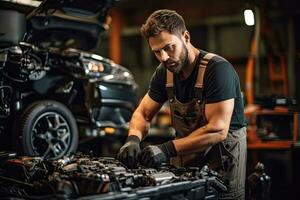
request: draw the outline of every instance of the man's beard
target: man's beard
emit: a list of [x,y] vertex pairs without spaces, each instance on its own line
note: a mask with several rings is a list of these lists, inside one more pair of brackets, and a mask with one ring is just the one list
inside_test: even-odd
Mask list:
[[178,61],[174,60],[170,58],[167,61],[163,62],[163,65],[170,71],[174,73],[179,74],[185,66],[188,66],[188,52],[187,47],[183,45],[183,48]]

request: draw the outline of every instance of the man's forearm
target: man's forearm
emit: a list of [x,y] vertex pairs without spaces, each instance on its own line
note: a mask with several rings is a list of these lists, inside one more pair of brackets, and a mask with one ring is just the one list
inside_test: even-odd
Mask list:
[[129,124],[129,134],[127,135],[134,135],[138,136],[140,140],[142,140],[148,132],[148,131],[150,124],[140,112],[134,112],[134,114],[133,114]]
[[175,148],[177,152],[177,155],[183,155],[193,153],[201,152],[205,150],[211,146],[220,142],[226,138],[228,129],[223,129],[225,128],[221,127],[212,126],[208,124],[208,125],[199,128],[194,131],[189,135],[186,137],[174,140],[173,141]]

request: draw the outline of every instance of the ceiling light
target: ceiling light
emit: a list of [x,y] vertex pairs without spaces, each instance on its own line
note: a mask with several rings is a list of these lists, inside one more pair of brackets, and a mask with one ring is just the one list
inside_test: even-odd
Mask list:
[[252,10],[251,9],[248,9],[244,10],[244,17],[246,25],[251,26],[253,26],[255,23],[254,14]]

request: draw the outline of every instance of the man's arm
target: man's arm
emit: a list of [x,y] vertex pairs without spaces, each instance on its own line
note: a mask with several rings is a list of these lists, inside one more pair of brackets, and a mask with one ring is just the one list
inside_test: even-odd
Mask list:
[[215,103],[207,104],[205,106],[205,113],[208,124],[199,128],[194,131],[189,135],[183,138],[179,139],[173,140],[173,143],[177,152],[177,155],[182,155],[186,154],[199,152],[203,151],[209,147],[222,141],[227,137],[234,105],[234,98],[227,100]]
[[133,114],[129,125],[129,135],[136,135],[141,141],[148,132],[149,126],[149,125],[151,121],[154,116],[159,110],[161,108],[162,104],[158,103],[150,98],[150,97],[147,93],[143,98],[141,102]]

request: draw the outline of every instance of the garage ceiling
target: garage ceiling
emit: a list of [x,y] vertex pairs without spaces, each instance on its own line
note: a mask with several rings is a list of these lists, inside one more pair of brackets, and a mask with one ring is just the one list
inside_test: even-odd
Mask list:
[[296,0],[289,0],[285,1],[281,0],[216,0],[162,0],[143,0],[145,1],[137,0],[121,0],[114,9],[120,10],[123,17],[124,23],[129,26],[134,25],[140,26],[144,21],[154,10],[161,9],[173,9],[175,10],[184,16],[189,16],[186,20],[187,24],[191,24],[200,23],[208,17],[212,17],[236,15],[242,14],[243,10],[248,6],[255,4],[261,5],[265,5],[269,12],[276,12],[282,15],[288,15],[299,14],[300,9],[299,5]]

